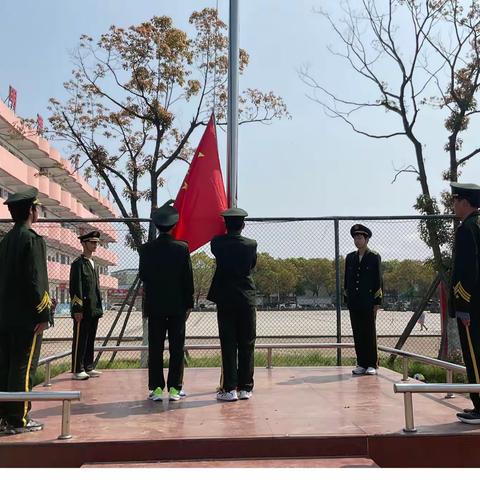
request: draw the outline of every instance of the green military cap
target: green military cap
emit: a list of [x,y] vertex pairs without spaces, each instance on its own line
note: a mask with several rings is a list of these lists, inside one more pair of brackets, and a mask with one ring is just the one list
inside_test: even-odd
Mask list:
[[89,232],[78,237],[81,242],[89,241],[94,242],[99,242],[100,240],[100,233],[98,230],[94,230],[90,232]]
[[226,217],[237,217],[244,218],[248,216],[248,213],[244,210],[240,208],[231,208],[226,210],[221,213],[221,216]]
[[370,229],[365,226],[361,224],[356,224],[351,227],[350,232],[351,236],[353,237],[357,234],[361,234],[365,236],[366,238],[370,238],[372,237],[372,233]]
[[38,192],[38,188],[32,187],[25,190],[14,193],[9,193],[7,200],[3,203],[6,205],[9,205],[21,202],[31,201],[33,205],[41,205],[37,198]]
[[179,214],[176,208],[170,205],[170,203],[173,203],[173,200],[169,200],[163,205],[152,212],[151,218],[154,224],[159,227],[172,227],[178,223],[179,218]]
[[463,198],[467,200],[474,206],[480,206],[480,186],[475,184],[469,183],[465,183],[451,182],[452,196],[457,197]]

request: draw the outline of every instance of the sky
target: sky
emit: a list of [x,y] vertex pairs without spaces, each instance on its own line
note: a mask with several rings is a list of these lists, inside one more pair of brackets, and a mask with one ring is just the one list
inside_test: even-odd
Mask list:
[[[240,79],[240,90],[251,87],[274,92],[285,100],[292,118],[273,121],[271,125],[246,125],[239,128],[239,151],[238,204],[254,217],[377,215],[403,215],[416,213],[413,207],[420,188],[414,174],[404,174],[392,185],[395,169],[414,162],[412,146],[405,140],[373,140],[358,135],[342,122],[326,116],[321,106],[307,97],[311,92],[299,77],[299,70],[308,65],[319,82],[341,94],[376,98],[375,93],[353,75],[347,65],[329,53],[328,46],[336,46],[336,39],[325,21],[314,9],[321,5],[335,15],[339,14],[338,1],[294,0],[240,0],[240,46],[249,52],[250,63],[246,72]],[[69,79],[72,66],[70,53],[84,32],[95,38],[106,31],[111,24],[126,27],[158,15],[171,15],[176,26],[187,29],[190,12],[206,7],[216,7],[217,0],[89,0],[75,1],[53,0],[0,0],[0,97],[6,99],[9,84],[18,90],[17,114],[33,118],[37,112],[46,118],[49,97],[62,98],[64,81]],[[444,112],[428,110],[419,119],[421,137],[426,149],[427,170],[432,192],[436,194],[449,186],[440,178],[448,160],[443,148],[447,135],[443,125]],[[182,162],[166,174],[167,186],[160,195],[164,200],[176,195],[187,166]],[[363,125],[377,130],[394,126],[393,116],[381,112],[363,117]],[[478,182],[480,167],[477,160],[464,169],[462,181]],[[226,135],[219,130],[219,147],[225,177]],[[228,0],[218,0],[219,15],[228,23]],[[392,72],[385,66],[385,79]],[[62,151],[62,145],[54,145]]]

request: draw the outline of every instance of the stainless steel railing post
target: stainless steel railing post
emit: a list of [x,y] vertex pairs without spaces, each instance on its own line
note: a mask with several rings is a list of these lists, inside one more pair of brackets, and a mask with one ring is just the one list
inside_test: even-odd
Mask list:
[[43,386],[46,387],[48,387],[52,385],[51,382],[51,363],[49,360],[45,365],[45,377]]
[[[454,383],[453,382],[453,371],[451,370],[447,370],[446,373],[446,382],[450,384]],[[445,398],[454,398],[455,396],[453,392],[448,392],[445,396]]]
[[402,356],[403,372],[403,376],[402,381],[407,381],[409,380],[408,373],[408,357],[404,356],[403,358]]
[[405,427],[403,430],[406,432],[416,432],[416,429],[414,425],[413,404],[412,396],[412,392],[405,392],[404,395],[405,422]]
[[271,369],[272,367],[272,348],[268,348],[267,351],[267,369]]
[[61,435],[57,437],[60,440],[69,439],[73,437],[70,433],[70,424],[71,404],[71,400],[63,400],[62,415],[62,430]]

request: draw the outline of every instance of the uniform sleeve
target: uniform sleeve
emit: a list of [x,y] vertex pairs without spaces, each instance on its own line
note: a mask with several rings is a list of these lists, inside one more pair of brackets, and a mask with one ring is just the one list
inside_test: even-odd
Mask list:
[[139,250],[139,276],[142,281],[147,281],[147,271],[146,256],[145,247],[141,246]]
[[184,271],[184,277],[183,281],[184,287],[183,289],[185,294],[185,304],[187,309],[193,308],[194,304],[194,287],[192,266],[191,259],[189,252],[187,247],[186,252],[186,259]]
[[348,294],[347,296],[348,288],[348,274],[347,276],[348,269],[348,265],[350,261],[350,258],[348,254],[345,261],[344,276],[344,303],[347,303],[348,299]]
[[210,245],[211,252],[215,257],[216,258],[217,254],[216,256],[217,248],[216,249],[217,244],[216,240],[215,238],[211,240]]
[[70,293],[71,305],[71,311],[72,315],[75,313],[83,313],[84,308],[83,301],[82,281],[82,277],[81,272],[82,266],[81,262],[77,261],[71,264],[70,275],[69,289]]
[[458,227],[455,245],[455,258],[453,288],[453,292],[456,311],[469,312],[471,309],[471,297],[478,282],[478,275],[479,277],[478,266],[477,249],[472,232],[467,227]]
[[257,261],[257,242],[254,242],[253,249],[254,250],[253,255],[253,259],[251,269],[255,268]]
[[35,314],[33,323],[36,324],[51,322],[51,310],[52,302],[49,295],[48,284],[48,275],[45,254],[46,246],[42,237],[34,238],[27,244],[25,260],[29,271],[27,277],[30,282],[29,288],[31,301],[33,305]]
[[381,270],[381,259],[380,255],[376,254],[376,261],[373,290],[374,292],[374,305],[381,305],[383,298],[383,280]]

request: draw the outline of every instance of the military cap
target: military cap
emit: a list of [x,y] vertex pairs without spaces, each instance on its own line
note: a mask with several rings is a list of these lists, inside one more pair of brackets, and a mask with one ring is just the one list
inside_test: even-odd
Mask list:
[[465,183],[451,182],[451,186],[452,192],[453,197],[458,197],[463,198],[467,200],[474,206],[478,207],[480,204],[480,186],[475,184]]
[[156,209],[152,212],[151,218],[154,224],[158,227],[172,227],[178,223],[179,218],[179,214],[176,208],[169,204],[174,201],[170,200],[160,207]]
[[359,224],[356,224],[351,227],[350,232],[351,236],[353,237],[357,234],[363,234],[365,237],[370,238],[372,237],[372,233],[370,229],[363,225]]
[[95,242],[99,242],[100,240],[100,233],[98,230],[94,230],[90,232],[89,232],[78,237],[81,242],[88,241]]
[[32,187],[25,190],[19,192],[13,193],[9,193],[7,199],[4,203],[5,205],[9,205],[21,202],[31,201],[35,205],[41,205],[37,198],[38,192],[38,188]]
[[248,213],[244,210],[240,208],[231,208],[226,210],[221,213],[221,216],[226,217],[235,217],[244,218],[248,216]]

